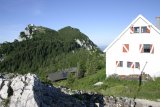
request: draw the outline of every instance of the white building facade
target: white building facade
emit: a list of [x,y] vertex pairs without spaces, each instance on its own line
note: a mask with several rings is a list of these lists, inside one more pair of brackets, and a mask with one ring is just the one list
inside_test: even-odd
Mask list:
[[141,74],[142,71],[147,74],[148,74],[152,77],[156,77],[160,76],[160,31],[151,23],[145,18],[141,15],[140,15],[135,19],[134,19],[128,27],[103,51],[106,52],[106,74],[107,78],[108,76],[113,74],[124,75],[137,74]]

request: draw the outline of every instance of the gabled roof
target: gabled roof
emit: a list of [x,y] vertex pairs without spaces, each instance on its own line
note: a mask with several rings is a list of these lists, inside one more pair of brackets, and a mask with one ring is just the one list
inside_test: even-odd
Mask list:
[[139,20],[137,19],[141,19],[140,18],[153,28],[156,32],[160,34],[160,30],[151,23],[144,17],[142,15],[138,15],[127,27],[127,28],[123,30],[117,38],[109,45],[107,47],[103,52],[106,52],[118,41],[129,28],[133,25],[135,24],[133,23],[135,23]]

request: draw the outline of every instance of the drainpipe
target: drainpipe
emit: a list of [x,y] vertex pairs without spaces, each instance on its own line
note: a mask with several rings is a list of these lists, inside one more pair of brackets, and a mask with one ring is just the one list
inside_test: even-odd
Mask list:
[[141,86],[142,82],[142,75],[145,68],[148,62],[146,60],[146,62],[142,70],[140,75],[139,76],[139,88]]

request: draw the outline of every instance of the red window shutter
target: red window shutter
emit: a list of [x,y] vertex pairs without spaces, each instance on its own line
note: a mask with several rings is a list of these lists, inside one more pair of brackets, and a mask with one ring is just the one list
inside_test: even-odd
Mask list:
[[129,44],[125,44],[125,46],[129,52]]
[[127,51],[123,45],[123,52],[127,52]]
[[147,33],[150,33],[150,26],[147,26]]
[[118,68],[119,61],[116,61],[116,65]]
[[123,52],[128,52],[129,50],[129,44],[124,44],[123,47]]
[[134,64],[135,63],[131,62],[131,68],[134,68]]
[[144,51],[143,44],[140,44],[139,47],[140,54],[141,53],[145,52]]
[[134,32],[134,27],[132,25],[130,28],[130,34],[133,34]]
[[132,64],[132,68],[134,68],[134,64]]
[[151,51],[150,49],[150,53],[152,53],[153,55],[154,51],[154,47],[152,43],[150,46]]

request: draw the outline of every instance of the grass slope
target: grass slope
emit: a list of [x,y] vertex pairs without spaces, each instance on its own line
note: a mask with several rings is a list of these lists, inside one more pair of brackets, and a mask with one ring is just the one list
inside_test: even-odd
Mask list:
[[[115,79],[111,78],[105,79],[105,69],[102,69],[96,73],[80,79],[75,79],[72,84],[68,84],[66,80],[54,83],[54,85],[57,85],[66,86],[72,89],[83,90],[96,92],[109,96],[107,95],[126,97],[128,97],[135,98],[133,97],[140,98],[154,100],[159,99],[160,97],[160,78],[156,78],[155,81],[149,81],[143,82],[142,86],[139,89],[138,81],[134,80],[123,80]],[[97,82],[98,82],[100,81],[104,82],[104,84],[100,86],[92,86]]]

